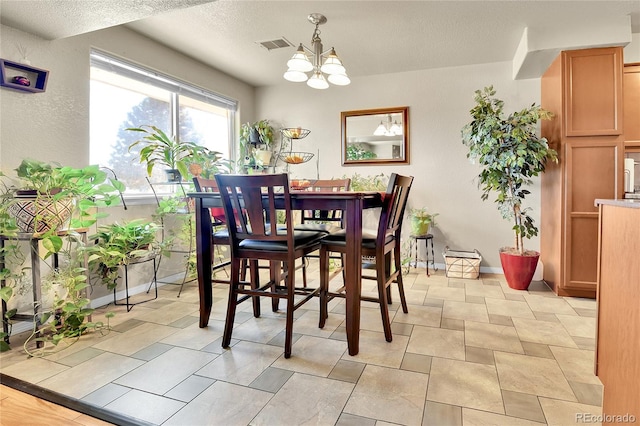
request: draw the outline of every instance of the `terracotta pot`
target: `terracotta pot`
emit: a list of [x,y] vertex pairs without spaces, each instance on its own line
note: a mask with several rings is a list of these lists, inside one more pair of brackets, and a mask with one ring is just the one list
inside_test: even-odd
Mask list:
[[540,254],[537,252],[528,252],[535,254],[531,255],[526,255],[512,254],[505,251],[500,251],[500,258],[505,277],[510,288],[521,290],[527,290],[530,284],[536,269]]

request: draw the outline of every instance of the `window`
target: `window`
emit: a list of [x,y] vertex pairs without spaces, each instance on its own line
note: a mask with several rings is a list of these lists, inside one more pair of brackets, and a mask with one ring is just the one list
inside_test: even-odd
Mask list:
[[[126,185],[128,194],[139,194],[152,193],[146,180],[147,174],[145,165],[139,163],[138,150],[129,152],[128,147],[142,135],[125,129],[144,125],[154,125],[169,135],[175,135],[180,140],[194,142],[221,153],[224,159],[233,159],[234,122],[237,102],[189,84],[127,62],[95,50],[91,54],[90,119],[90,163],[113,169],[119,179]],[[155,167],[150,179],[153,183],[167,181],[161,167]]]

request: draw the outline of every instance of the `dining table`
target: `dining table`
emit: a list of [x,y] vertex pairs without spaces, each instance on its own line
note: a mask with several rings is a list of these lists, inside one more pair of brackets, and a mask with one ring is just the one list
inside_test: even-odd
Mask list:
[[[290,190],[290,197],[293,210],[342,210],[344,217],[344,225],[346,236],[346,251],[344,267],[346,308],[346,331],[349,355],[357,355],[359,351],[361,277],[362,260],[361,255],[363,210],[382,206],[385,192],[361,191],[339,191],[341,192]],[[210,209],[222,207],[222,200],[219,193],[207,192],[191,192],[186,195],[194,200],[196,228],[196,251],[200,314],[199,319],[199,328],[207,327],[213,303],[212,274],[212,238],[213,230]],[[281,200],[284,207],[284,196]]]

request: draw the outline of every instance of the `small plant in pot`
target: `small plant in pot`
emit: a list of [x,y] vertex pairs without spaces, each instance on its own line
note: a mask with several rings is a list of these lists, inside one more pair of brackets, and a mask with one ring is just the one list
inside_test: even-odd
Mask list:
[[435,226],[435,217],[438,216],[438,213],[429,213],[426,208],[413,208],[409,210],[409,215],[411,230],[411,234],[415,236],[420,236],[428,234],[431,226]]
[[191,157],[207,150],[206,147],[196,144],[195,142],[179,141],[174,137],[170,137],[163,131],[156,126],[148,125],[143,125],[137,128],[127,128],[126,130],[143,133],[144,135],[138,140],[130,145],[128,149],[130,153],[136,147],[141,146],[139,154],[140,163],[145,163],[147,168],[148,175],[151,176],[154,167],[158,164],[166,166],[167,177],[169,182],[181,182],[183,178],[188,176],[188,164]]
[[482,192],[481,199],[486,201],[492,191],[497,193],[496,202],[503,218],[512,221],[515,240],[515,246],[501,249],[500,256],[506,280],[510,287],[523,290],[528,288],[536,268],[539,256],[538,252],[524,249],[523,240],[538,235],[538,230],[530,213],[532,208],[522,206],[526,196],[531,192],[525,188],[533,183],[532,178],[545,171],[547,161],[557,161],[557,152],[550,148],[546,139],[536,134],[536,125],[539,120],[552,118],[551,113],[534,104],[529,107],[505,117],[503,113],[504,102],[494,97],[496,92],[492,86],[474,92],[476,105],[470,112],[473,120],[462,128],[462,141],[469,149],[467,156],[472,162],[477,162],[482,169],[478,177],[478,185]]

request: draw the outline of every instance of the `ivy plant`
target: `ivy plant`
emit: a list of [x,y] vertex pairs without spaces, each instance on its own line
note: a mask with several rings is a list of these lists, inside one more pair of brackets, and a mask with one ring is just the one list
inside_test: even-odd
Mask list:
[[117,285],[120,267],[158,252],[157,233],[160,227],[155,223],[139,219],[126,222],[106,225],[98,227],[98,232],[90,237],[96,244],[86,246],[83,250],[87,255],[90,270],[100,277],[102,283],[106,285],[109,290],[113,290]]

